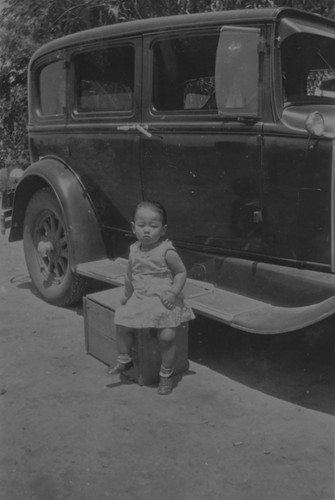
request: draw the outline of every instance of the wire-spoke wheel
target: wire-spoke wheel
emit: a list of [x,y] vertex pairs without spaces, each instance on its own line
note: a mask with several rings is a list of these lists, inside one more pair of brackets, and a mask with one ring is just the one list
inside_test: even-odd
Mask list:
[[60,207],[55,197],[49,189],[45,188],[35,193],[28,205],[25,216],[23,237],[25,258],[31,279],[39,292],[46,301],[58,305],[69,305],[79,300],[85,292],[86,286],[86,280],[82,277],[73,273],[71,269],[71,243]]

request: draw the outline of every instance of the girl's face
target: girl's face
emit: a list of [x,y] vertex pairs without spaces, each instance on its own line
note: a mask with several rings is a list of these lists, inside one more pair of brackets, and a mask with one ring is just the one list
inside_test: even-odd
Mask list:
[[157,211],[150,207],[142,207],[137,210],[135,216],[135,220],[131,224],[132,230],[141,244],[142,249],[148,249],[155,246],[155,245],[166,232],[167,226],[162,224],[162,219],[161,215]]

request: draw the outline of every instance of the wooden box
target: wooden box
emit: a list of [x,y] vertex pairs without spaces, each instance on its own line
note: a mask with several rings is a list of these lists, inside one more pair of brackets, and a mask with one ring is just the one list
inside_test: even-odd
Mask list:
[[[120,299],[124,292],[123,286],[88,295],[84,299],[84,315],[86,352],[107,365],[115,365],[118,353],[116,346],[116,328],[114,324],[114,314],[115,310],[120,304]],[[161,363],[161,358],[156,335],[156,329],[146,329],[138,332],[134,332],[134,343],[132,355],[135,367],[127,372],[127,376],[141,385],[150,385],[158,382]],[[188,370],[189,365],[188,358],[188,323],[183,323],[177,330],[177,351],[174,374],[180,373]]]

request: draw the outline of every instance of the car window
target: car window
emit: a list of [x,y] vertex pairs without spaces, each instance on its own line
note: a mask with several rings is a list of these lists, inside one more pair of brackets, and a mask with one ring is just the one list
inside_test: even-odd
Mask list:
[[78,112],[98,112],[121,111],[130,111],[133,107],[134,79],[134,48],[131,46],[123,46],[90,51],[82,53],[76,54],[74,58],[76,98],[76,108]]
[[218,34],[213,35],[169,37],[161,40],[157,40],[153,45],[153,94],[152,103],[155,110],[161,111],[176,110],[209,109],[217,111],[214,88],[215,66],[215,57],[218,40]]
[[333,38],[320,36],[312,34],[298,33],[287,38],[283,43],[281,48],[282,73],[284,93],[284,102],[289,103],[300,101],[322,100],[329,99],[335,100],[335,41]]
[[66,99],[65,96],[65,90],[66,74],[64,61],[55,61],[43,67],[42,68],[39,73],[39,96],[40,100],[39,105],[39,113],[44,116],[57,115],[62,115],[64,111]]
[[215,79],[216,99],[220,115],[230,115],[243,113],[252,114],[256,114],[258,110],[259,59],[260,31],[255,28],[222,27],[216,57]]
[[258,85],[259,73],[258,54],[259,30],[248,28],[217,31],[212,34],[183,35],[156,40],[152,47],[153,53],[153,77],[152,108],[157,111],[196,111],[217,114],[228,110],[230,114],[235,113],[256,113],[258,106]]

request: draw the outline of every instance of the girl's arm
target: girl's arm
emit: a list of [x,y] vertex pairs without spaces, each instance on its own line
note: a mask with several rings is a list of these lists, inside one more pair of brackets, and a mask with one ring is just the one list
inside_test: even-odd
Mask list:
[[162,296],[162,301],[165,306],[172,309],[175,305],[177,296],[178,296],[184,287],[186,281],[187,273],[186,269],[178,253],[174,250],[168,250],[165,257],[167,265],[171,270],[174,276],[172,285],[168,291]]
[[123,296],[121,299],[121,303],[122,305],[126,304],[129,299],[133,293],[133,288],[131,280],[131,272],[130,265],[128,262],[128,265],[125,277],[125,291]]

